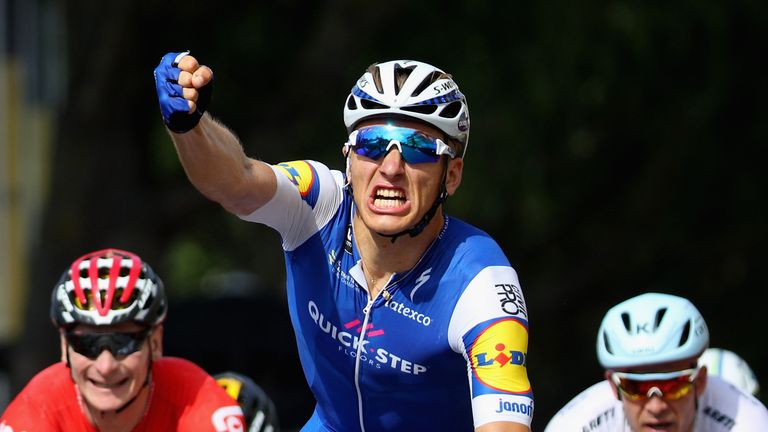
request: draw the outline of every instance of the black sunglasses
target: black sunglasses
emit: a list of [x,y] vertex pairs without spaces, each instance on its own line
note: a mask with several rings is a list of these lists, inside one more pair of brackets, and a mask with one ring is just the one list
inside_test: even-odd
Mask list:
[[65,338],[68,344],[76,352],[93,360],[97,358],[103,350],[107,350],[118,359],[124,357],[140,350],[143,343],[151,332],[150,328],[139,332],[127,333],[78,333],[71,331],[65,332]]

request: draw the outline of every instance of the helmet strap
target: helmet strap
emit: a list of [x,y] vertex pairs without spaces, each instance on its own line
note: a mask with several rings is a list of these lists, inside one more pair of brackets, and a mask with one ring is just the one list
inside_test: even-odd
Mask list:
[[[448,162],[444,163],[439,193],[432,205],[417,224],[410,228],[394,234],[385,234],[377,232],[377,234],[384,237],[391,238],[391,242],[394,243],[400,237],[407,234],[411,237],[419,235],[426,227],[436,214],[437,210],[447,199],[449,195],[447,192],[446,182]],[[347,165],[347,176],[346,183],[343,188],[345,192],[353,198],[353,188],[349,176],[349,154],[346,155]]]
[[153,362],[153,357],[151,351],[150,353],[146,376],[144,382],[138,392],[132,398],[119,408],[115,410],[115,413],[118,414],[125,410],[127,408],[137,399],[144,389],[149,386],[151,373]]

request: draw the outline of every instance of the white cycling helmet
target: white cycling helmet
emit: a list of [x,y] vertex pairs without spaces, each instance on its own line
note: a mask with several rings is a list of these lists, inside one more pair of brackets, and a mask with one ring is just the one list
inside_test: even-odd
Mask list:
[[[350,133],[361,120],[378,117],[406,117],[422,121],[434,126],[462,144],[462,158],[467,147],[470,123],[466,99],[450,75],[435,67],[426,63],[409,60],[396,60],[372,65],[356,83],[346,101],[344,109],[344,122]],[[398,76],[406,77],[400,86],[398,84]]]
[[709,335],[705,321],[694,305],[686,299],[671,295],[655,293],[646,293],[623,302],[610,309],[603,319],[598,333],[597,344],[597,351],[600,364],[606,369],[619,369],[665,363],[688,359],[695,359],[708,347]]
[[699,366],[706,365],[709,376],[717,376],[734,385],[745,392],[757,396],[759,393],[759,384],[754,373],[745,360],[740,357],[731,351],[718,348],[708,348],[699,359]]

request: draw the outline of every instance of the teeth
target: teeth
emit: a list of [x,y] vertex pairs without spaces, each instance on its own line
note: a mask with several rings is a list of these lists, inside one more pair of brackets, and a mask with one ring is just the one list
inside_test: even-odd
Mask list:
[[379,189],[376,193],[377,196],[388,198],[397,198],[402,199],[406,196],[402,190],[390,189]]
[[402,201],[401,200],[393,199],[380,199],[378,198],[374,200],[374,204],[376,207],[383,208],[388,208],[395,207],[401,205]]

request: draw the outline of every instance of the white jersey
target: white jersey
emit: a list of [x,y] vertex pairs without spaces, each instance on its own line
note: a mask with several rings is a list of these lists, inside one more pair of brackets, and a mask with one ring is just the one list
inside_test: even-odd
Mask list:
[[[708,376],[706,389],[698,401],[698,410],[694,425],[694,432],[768,432],[768,411],[762,403],[752,396],[740,390],[731,384],[717,377]],[[632,432],[625,419],[622,402],[616,398],[608,381],[602,381],[590,387],[578,395],[562,408],[551,420],[545,429],[545,432]]]

